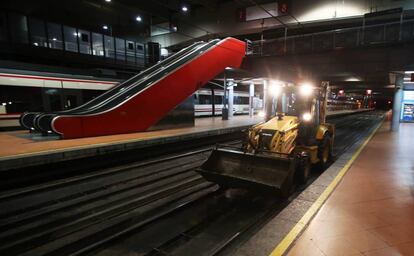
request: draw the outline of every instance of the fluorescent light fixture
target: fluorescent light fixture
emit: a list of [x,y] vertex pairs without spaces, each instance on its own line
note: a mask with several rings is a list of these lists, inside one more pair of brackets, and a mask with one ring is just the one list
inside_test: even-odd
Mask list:
[[186,6],[182,6],[181,10],[184,12],[187,12],[188,11],[188,7]]
[[137,16],[136,19],[136,21],[141,22],[142,21],[142,17],[141,16]]
[[112,1],[110,0],[105,0],[105,2],[109,2],[108,3]]
[[232,68],[230,67],[226,67],[225,70],[232,70]]
[[405,74],[414,74],[414,71],[405,71]]
[[103,28],[105,30],[109,29],[108,28],[108,26],[107,25],[103,25],[102,29]]
[[52,38],[53,41],[56,41],[58,39],[56,38]]

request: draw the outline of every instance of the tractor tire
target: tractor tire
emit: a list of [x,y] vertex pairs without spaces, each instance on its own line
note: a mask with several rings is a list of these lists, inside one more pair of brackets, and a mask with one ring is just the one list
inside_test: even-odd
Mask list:
[[323,138],[323,139],[318,142],[318,150],[317,155],[319,159],[319,161],[317,164],[317,168],[322,171],[326,169],[328,164],[332,159],[331,135],[327,134],[325,134]]
[[296,172],[296,182],[300,185],[306,184],[311,172],[311,164],[309,156],[301,156],[300,158],[299,156]]

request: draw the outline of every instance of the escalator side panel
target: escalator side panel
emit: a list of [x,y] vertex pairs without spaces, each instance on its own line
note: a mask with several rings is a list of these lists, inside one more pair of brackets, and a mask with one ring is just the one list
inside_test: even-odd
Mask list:
[[240,67],[245,53],[245,43],[233,38],[228,38],[223,40],[216,45],[193,60],[178,68],[141,92],[133,96],[115,108],[109,111],[92,115],[78,116],[60,116],[53,119],[52,124],[53,130],[64,138],[75,138],[127,133],[144,131],[156,123],[172,109],[178,105],[202,86],[220,73],[227,67]]

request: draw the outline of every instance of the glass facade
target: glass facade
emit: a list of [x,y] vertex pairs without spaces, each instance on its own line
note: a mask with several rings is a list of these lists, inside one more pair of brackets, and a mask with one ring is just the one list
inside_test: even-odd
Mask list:
[[116,54],[116,59],[120,61],[125,61],[126,57],[126,53],[125,40],[120,38],[116,38],[115,40]]
[[35,46],[42,47],[47,47],[47,42],[46,25],[44,21],[37,19],[33,18],[29,18],[30,36],[30,43]]
[[101,34],[96,33],[92,33],[92,54],[98,56],[102,56],[106,55],[104,53],[103,39],[103,35]]
[[47,23],[48,40],[49,48],[63,50],[62,25],[54,23]]
[[64,30],[65,46],[65,50],[68,51],[74,52],[78,52],[78,40],[77,31],[75,28],[67,26],[64,26]]
[[13,13],[9,13],[9,26],[11,33],[11,39],[13,42],[22,43],[28,43],[28,32],[27,19],[25,16],[18,14]]
[[116,59],[117,62],[126,63],[143,67],[146,65],[145,45],[131,40],[127,40],[85,30],[52,22],[47,22],[43,20],[26,16],[16,13],[9,13],[5,11],[0,11],[0,41],[11,41],[15,43],[29,44],[36,47],[42,47],[89,55],[100,56],[105,59]]
[[91,43],[91,33],[88,31],[79,29],[78,31],[79,45],[79,52],[85,54],[92,54]]

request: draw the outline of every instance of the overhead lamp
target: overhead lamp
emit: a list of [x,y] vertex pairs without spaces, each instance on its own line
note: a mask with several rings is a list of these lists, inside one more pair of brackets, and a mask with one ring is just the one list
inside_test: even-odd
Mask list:
[[135,21],[141,22],[142,21],[142,17],[141,16],[137,16],[135,19],[137,20]]
[[366,89],[366,93],[369,95],[372,94],[372,90],[368,89],[367,91]]
[[344,90],[339,90],[338,94],[344,94]]
[[107,25],[103,25],[102,27],[104,30],[108,30],[108,26]]
[[308,83],[305,83],[303,84],[299,87],[299,91],[302,96],[309,96],[311,95],[313,91],[313,87],[312,85]]
[[188,11],[188,7],[186,6],[182,6],[181,10],[184,12],[187,12]]
[[112,1],[110,0],[105,0],[105,2],[109,2],[108,3]]
[[58,39],[56,38],[52,38],[53,41],[56,41]]

